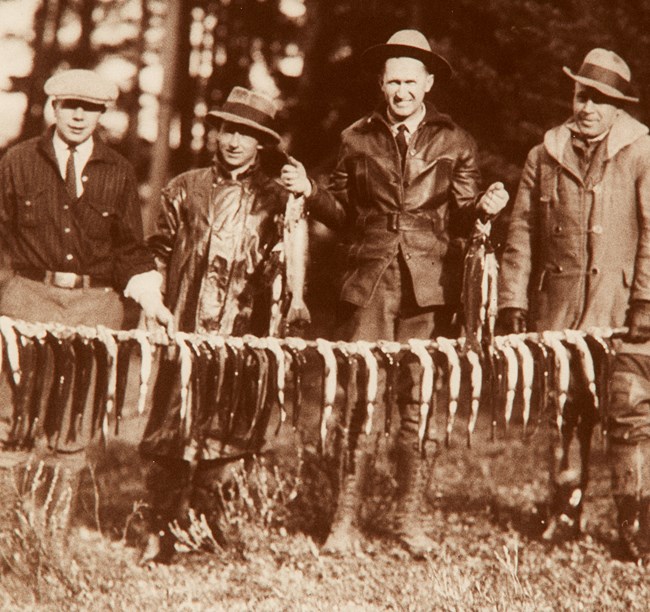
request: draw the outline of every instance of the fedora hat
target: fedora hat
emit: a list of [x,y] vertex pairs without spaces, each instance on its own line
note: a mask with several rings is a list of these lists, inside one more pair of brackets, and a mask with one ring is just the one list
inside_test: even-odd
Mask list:
[[565,66],[562,71],[575,81],[598,91],[608,97],[631,102],[639,102],[639,98],[635,96],[635,92],[631,83],[631,72],[627,64],[622,58],[612,51],[600,48],[595,48],[586,55],[579,71],[575,73]]
[[44,85],[44,92],[56,100],[72,99],[85,101],[106,106],[107,104],[115,102],[118,96],[118,87],[112,82],[105,79],[92,70],[80,69],[72,69],[59,72],[48,79]]
[[392,35],[385,44],[374,45],[362,53],[362,61],[367,69],[377,72],[382,69],[384,63],[387,59],[395,57],[410,57],[421,61],[438,80],[448,80],[452,74],[452,69],[449,63],[443,57],[432,51],[429,41],[422,33],[416,30],[400,30]]
[[281,140],[280,136],[272,127],[277,109],[272,99],[263,94],[249,90],[239,86],[232,89],[226,101],[221,108],[212,110],[207,115],[208,119],[218,123],[225,121],[249,127],[259,132],[263,139],[277,143]]

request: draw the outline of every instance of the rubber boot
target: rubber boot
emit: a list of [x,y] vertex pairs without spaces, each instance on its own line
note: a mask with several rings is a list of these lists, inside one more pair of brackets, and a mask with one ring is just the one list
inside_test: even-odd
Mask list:
[[324,554],[342,555],[354,552],[359,549],[363,538],[360,528],[360,514],[371,458],[370,454],[361,449],[356,449],[353,454],[353,464],[350,471],[344,475],[340,484],[337,505],[329,535],[321,550]]
[[399,447],[396,464],[397,470],[398,493],[396,515],[395,534],[400,542],[413,557],[417,559],[423,558],[436,548],[436,543],[425,533],[423,521],[423,513],[426,500],[426,492],[429,479],[429,468],[427,460],[413,445]]
[[175,538],[171,532],[169,526],[173,521],[184,518],[184,500],[186,496],[189,477],[189,464],[183,460],[164,458],[160,458],[153,461],[150,466],[146,478],[146,486],[149,500],[150,512],[147,540],[139,561],[141,565],[149,563],[170,563],[175,553]]

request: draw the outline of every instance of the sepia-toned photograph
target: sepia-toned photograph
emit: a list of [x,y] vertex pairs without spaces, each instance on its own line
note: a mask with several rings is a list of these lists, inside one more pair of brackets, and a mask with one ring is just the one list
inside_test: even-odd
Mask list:
[[650,9],[648,0],[11,0],[0,3],[0,611],[328,611],[650,610]]

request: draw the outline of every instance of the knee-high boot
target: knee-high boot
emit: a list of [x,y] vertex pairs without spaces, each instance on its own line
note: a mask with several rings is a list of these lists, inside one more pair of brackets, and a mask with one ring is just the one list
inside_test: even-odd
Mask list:
[[395,535],[414,558],[421,558],[435,549],[436,544],[425,532],[423,513],[426,502],[426,492],[429,480],[430,470],[430,463],[416,447],[416,444],[398,445],[396,461],[398,489],[396,516]]
[[339,483],[338,500],[329,536],[321,550],[327,554],[342,554],[353,552],[359,545],[362,539],[360,528],[360,515],[367,479],[372,457],[365,449],[358,447],[352,454],[352,464]]
[[189,477],[189,464],[183,460],[167,458],[156,458],[149,467],[146,477],[146,486],[150,510],[148,536],[146,544],[140,559],[141,565],[150,562],[168,563],[173,557],[175,550],[175,539],[169,528],[169,524],[175,520],[184,518],[186,511],[184,507]]
[[612,478],[612,490],[617,510],[617,523],[620,542],[626,557],[637,562],[650,560],[650,441],[645,440],[634,443],[623,443],[617,440],[611,440],[608,459],[609,459]]

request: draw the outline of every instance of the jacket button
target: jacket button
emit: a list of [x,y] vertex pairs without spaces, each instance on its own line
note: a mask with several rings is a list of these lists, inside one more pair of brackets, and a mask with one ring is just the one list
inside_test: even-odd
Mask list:
[[562,265],[556,264],[555,268],[557,272],[563,272],[564,269]]
[[558,234],[562,233],[563,229],[562,226],[558,225],[557,224],[554,228],[554,233]]
[[591,229],[591,232],[595,234],[599,235],[603,233],[603,228],[602,226],[597,224],[598,225],[594,225]]
[[404,258],[407,260],[411,259],[411,255],[407,253],[407,254],[404,255]]
[[600,270],[597,266],[593,266],[595,267],[592,267],[591,272],[594,276],[595,275],[599,274]]
[[32,205],[31,201],[27,200],[26,199],[25,204],[26,206],[30,206]]

